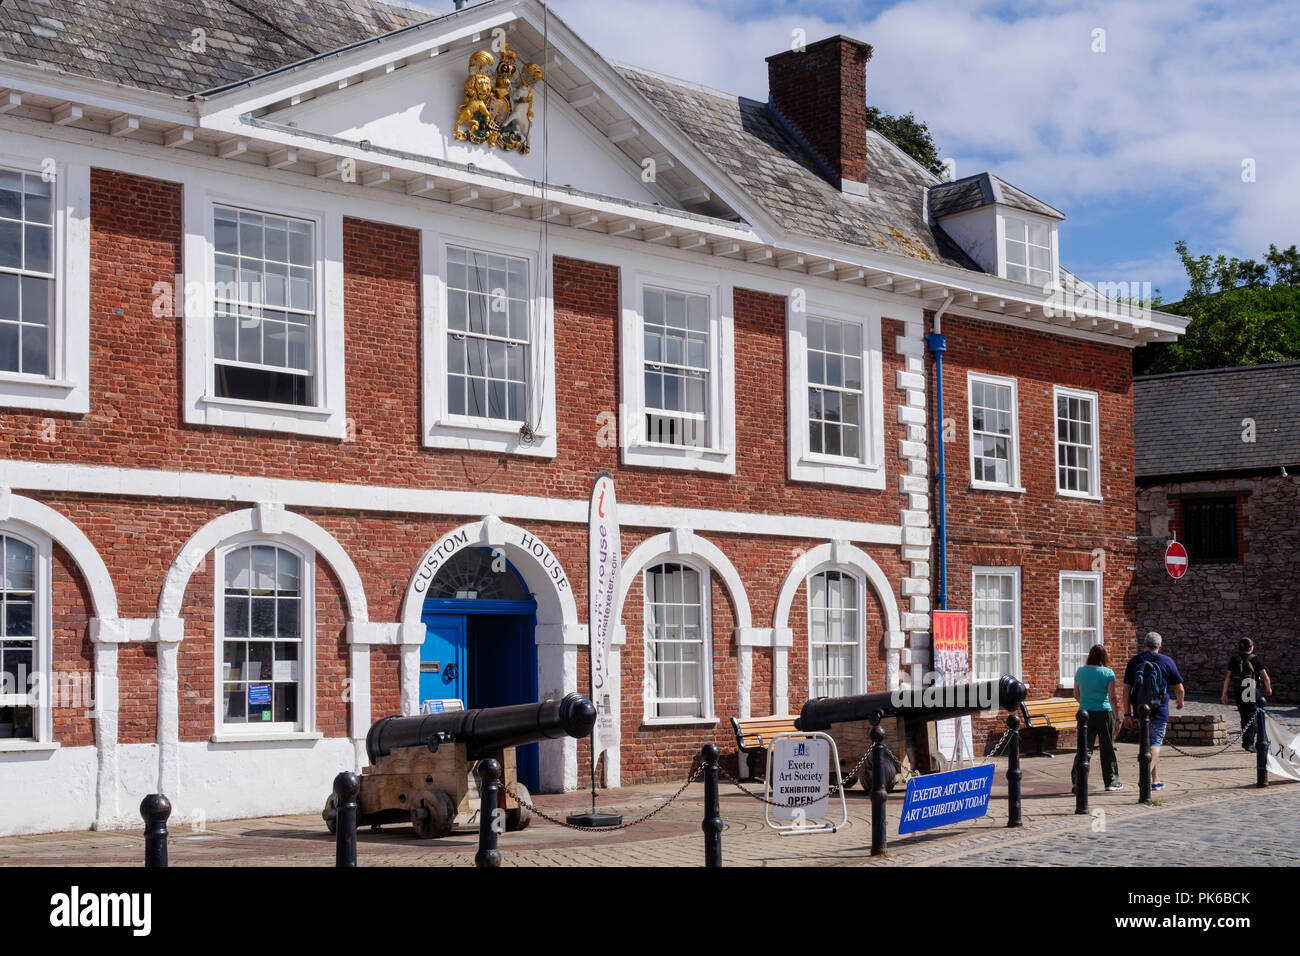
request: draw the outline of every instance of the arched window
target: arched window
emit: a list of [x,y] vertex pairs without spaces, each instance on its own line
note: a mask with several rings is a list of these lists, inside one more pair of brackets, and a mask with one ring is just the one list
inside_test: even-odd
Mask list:
[[48,704],[43,704],[40,688],[48,683],[49,656],[48,625],[48,547],[42,547],[9,533],[0,535],[0,739],[47,740],[50,733],[50,716]]
[[221,553],[219,564],[217,630],[221,697],[218,709],[218,729],[229,732],[298,731],[313,729],[314,605],[312,594],[314,557],[267,542],[239,543]]
[[826,570],[811,575],[808,580],[809,596],[809,613],[810,697],[843,696],[864,692],[863,639],[864,630],[859,581],[852,574],[838,570]]
[[438,599],[460,599],[526,601],[532,599],[521,577],[501,552],[487,548],[464,548],[448,560],[438,572],[428,590],[428,597]]
[[710,620],[707,573],[681,562],[666,562],[647,567],[644,576],[647,684],[646,691],[646,719],[652,721],[657,719],[708,718],[712,716]]

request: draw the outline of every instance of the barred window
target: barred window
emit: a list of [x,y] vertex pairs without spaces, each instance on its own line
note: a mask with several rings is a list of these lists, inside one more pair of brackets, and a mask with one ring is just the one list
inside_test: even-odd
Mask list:
[[305,406],[314,404],[314,338],[317,328],[315,227],[313,222],[217,205],[214,211],[214,316],[216,393],[219,397]]
[[304,672],[304,603],[303,560],[287,549],[260,544],[227,551],[224,560],[222,669],[224,705],[222,709],[223,724],[290,725],[301,730],[302,710],[311,685]]
[[33,546],[13,536],[0,535],[0,682],[0,738],[31,738],[36,736],[34,683],[31,678],[37,665],[36,604],[36,553]]
[[707,705],[706,691],[709,663],[705,614],[706,600],[702,589],[708,577],[690,566],[677,563],[663,563],[647,570],[644,579],[646,607],[647,663],[649,681],[648,712],[653,717],[705,717]]
[[1189,561],[1194,564],[1235,563],[1238,559],[1237,528],[1236,516],[1238,503],[1235,498],[1216,498],[1212,499],[1181,499],[1183,530],[1183,542],[1187,549]]
[[1051,227],[1045,223],[1020,217],[1004,216],[1006,276],[1010,280],[1030,284],[1041,288],[1051,283]]
[[451,246],[447,247],[448,347],[448,409],[451,414],[523,423],[530,418],[527,400],[529,339],[528,261],[524,259]]
[[858,581],[851,575],[837,570],[827,570],[809,577],[810,696],[816,697],[849,695],[862,692],[862,683],[859,672],[862,638],[862,627],[858,596]]
[[706,447],[710,445],[709,409],[710,349],[710,299],[706,296],[646,286],[643,297],[644,375],[646,440],[656,443],[681,446]]
[[807,347],[810,453],[857,459],[862,459],[862,421],[863,399],[862,326],[857,324],[809,317],[807,321]]
[[1019,589],[1019,575],[1015,569],[1000,570],[984,570],[973,573],[972,590],[972,640],[973,680],[995,679],[1014,672],[1018,639]]
[[972,482],[1013,487],[1017,484],[1018,477],[1016,422],[1016,390],[1013,381],[973,376],[969,377],[970,398]]
[[1092,646],[1102,642],[1101,613],[1101,576],[1095,573],[1062,574],[1060,580],[1060,679],[1066,683],[1072,682],[1076,670],[1083,665]]
[[53,182],[45,180],[41,174],[0,168],[0,371],[45,376],[50,376],[55,283]]
[[1092,395],[1058,389],[1056,395],[1057,490],[1063,493],[1093,496],[1098,494],[1097,467],[1098,461],[1096,400]]

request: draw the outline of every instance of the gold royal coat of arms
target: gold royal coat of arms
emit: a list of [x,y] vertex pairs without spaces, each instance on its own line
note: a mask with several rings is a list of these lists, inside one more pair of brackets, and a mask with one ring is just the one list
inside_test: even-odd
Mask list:
[[[520,75],[516,53],[503,42],[498,61],[485,49],[472,54],[469,61],[469,73],[464,90],[464,100],[458,110],[455,125],[455,138],[459,140],[528,154],[533,112],[533,88],[543,80],[543,70],[537,63],[528,63]],[[495,79],[491,73],[495,65]]]

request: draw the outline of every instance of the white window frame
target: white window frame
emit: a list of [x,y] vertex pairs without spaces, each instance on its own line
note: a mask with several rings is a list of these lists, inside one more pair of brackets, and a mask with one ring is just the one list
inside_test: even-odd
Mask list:
[[[319,737],[316,731],[316,653],[315,550],[297,540],[251,532],[230,539],[214,550],[213,678],[214,712],[213,741],[219,743],[237,739],[284,739],[298,737],[310,740]],[[254,545],[264,545],[289,551],[299,558],[301,565],[302,612],[300,618],[302,649],[299,662],[299,728],[278,722],[231,724],[224,723],[225,696],[224,687],[224,649],[225,559],[230,552]]]
[[[711,594],[712,590],[711,567],[687,556],[673,554],[662,554],[647,562],[640,572],[643,593],[642,614],[644,672],[643,679],[643,724],[650,726],[696,725],[716,723],[713,686],[714,673]],[[656,698],[650,694],[653,685],[651,643],[652,639],[649,589],[646,582],[651,570],[667,563],[678,564],[695,571],[699,576],[701,591],[701,672],[702,716],[658,716],[655,712]]]
[[[1023,492],[1020,480],[1018,393],[1017,379],[992,374],[967,371],[968,439],[968,463],[971,489]],[[1012,432],[1010,436],[1008,465],[1009,483],[1005,484],[975,479],[976,446],[973,413],[973,386],[976,382],[1011,388],[1011,400]]]
[[54,162],[53,219],[54,310],[51,319],[52,341],[48,376],[0,371],[0,408],[16,408],[84,414],[89,412],[90,295],[90,168],[88,164],[62,161],[50,156],[50,140],[40,140],[45,149],[33,148],[23,137],[6,131],[0,166],[16,171],[40,174]]
[[[0,524],[0,534],[17,539],[31,547],[34,551],[33,674],[39,675],[39,688],[34,702],[29,700],[20,705],[33,707],[33,736],[29,738],[0,738],[0,752],[36,749],[47,750],[57,746],[53,736],[53,696],[58,690],[58,683],[53,680],[52,601],[52,545],[50,539],[27,528]],[[17,695],[11,696],[0,696],[5,706],[15,706]]]
[[1095,582],[1097,598],[1097,635],[1095,643],[1104,645],[1104,585],[1102,572],[1086,571],[1060,571],[1058,578],[1058,676],[1061,687],[1072,688],[1074,684],[1073,670],[1067,675],[1063,673],[1063,603],[1061,599],[1061,586],[1067,579],[1080,580],[1087,580]]
[[[1048,293],[1059,288],[1059,262],[1058,229],[1057,224],[1054,220],[1022,210],[999,205],[996,219],[997,273],[1001,278]],[[1008,220],[1017,220],[1045,225],[1049,231],[1050,253],[1050,263],[1047,283],[1041,285],[1009,278],[1009,263],[1007,255]]]
[[[421,248],[423,313],[422,328],[423,381],[422,386],[423,446],[484,451],[552,458],[557,454],[556,391],[567,384],[555,380],[553,302],[550,292],[552,262],[548,255],[543,269],[537,246],[520,246],[521,232],[481,223],[457,221],[453,231],[421,230]],[[520,435],[521,423],[449,413],[447,398],[447,246],[454,246],[523,259],[528,263],[528,298],[530,303],[527,399],[534,434],[532,443],[525,443]]]
[[[174,290],[175,308],[185,316],[185,352],[184,419],[185,423],[280,432],[341,439],[347,434],[344,370],[343,215],[339,211],[285,204],[283,187],[248,179],[245,189],[185,187],[184,291]],[[215,286],[214,213],[217,205],[313,222],[315,246],[314,291],[317,313],[312,335],[313,405],[306,406],[218,397],[215,386],[214,293]]]
[[[1053,392],[1052,413],[1054,441],[1053,460],[1053,471],[1056,490],[1058,495],[1091,500],[1100,500],[1100,445],[1099,398],[1096,392],[1055,385]],[[1059,436],[1059,422],[1057,408],[1057,402],[1060,397],[1072,398],[1090,403],[1092,411],[1091,431],[1092,437],[1088,475],[1089,488],[1087,492],[1082,492],[1061,488],[1059,456],[1062,443]]]
[[[646,269],[634,269],[630,282],[626,271],[623,276],[620,349],[622,406],[619,419],[623,464],[729,474],[735,474],[735,395],[733,289],[730,285],[708,282],[699,272],[683,267],[678,274],[665,274]],[[680,446],[649,442],[645,436],[645,405],[643,319],[644,290],[647,286],[705,296],[709,299],[710,362],[709,390],[707,396],[709,439],[707,446]]]
[[[824,298],[813,296],[806,301],[806,308],[796,310],[794,297],[787,297],[788,436],[788,477],[792,480],[883,490],[886,486],[881,328],[884,312],[880,306],[869,300],[856,302],[852,310],[835,306]],[[860,325],[863,365],[862,454],[858,462],[847,456],[833,456],[810,452],[808,400],[807,321],[810,317]]]
[[[974,606],[976,577],[980,575],[1008,576],[1013,579],[1014,607],[1010,660],[1011,674],[1016,677],[1022,674],[1022,605],[1023,601],[1021,567],[971,566],[971,607],[970,658],[972,680],[989,679],[976,676],[975,663],[976,659]],[[1003,675],[995,674],[991,679],[996,679]]]
[[834,571],[846,575],[854,582],[856,594],[858,624],[857,624],[854,686],[849,694],[855,695],[866,693],[866,604],[867,598],[865,578],[857,570],[841,565],[828,563],[819,566],[806,576],[804,585],[807,612],[806,621],[808,652],[808,692],[810,698],[816,696],[813,684],[813,658],[812,621],[813,604],[811,583],[814,576],[830,571]]

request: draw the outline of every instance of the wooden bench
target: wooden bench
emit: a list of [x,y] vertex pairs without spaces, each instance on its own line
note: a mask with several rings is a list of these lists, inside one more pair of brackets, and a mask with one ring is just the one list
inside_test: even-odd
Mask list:
[[796,731],[795,722],[796,714],[745,718],[731,718],[739,750],[747,755],[748,774],[744,779],[749,781],[762,779],[759,775],[761,756],[771,744],[775,735]]
[[1036,751],[1026,756],[1054,757],[1043,750],[1043,738],[1049,730],[1077,730],[1077,715],[1080,708],[1080,702],[1072,698],[1049,698],[1022,702],[1020,710],[1025,723],[1025,730],[1033,731],[1036,738]]

